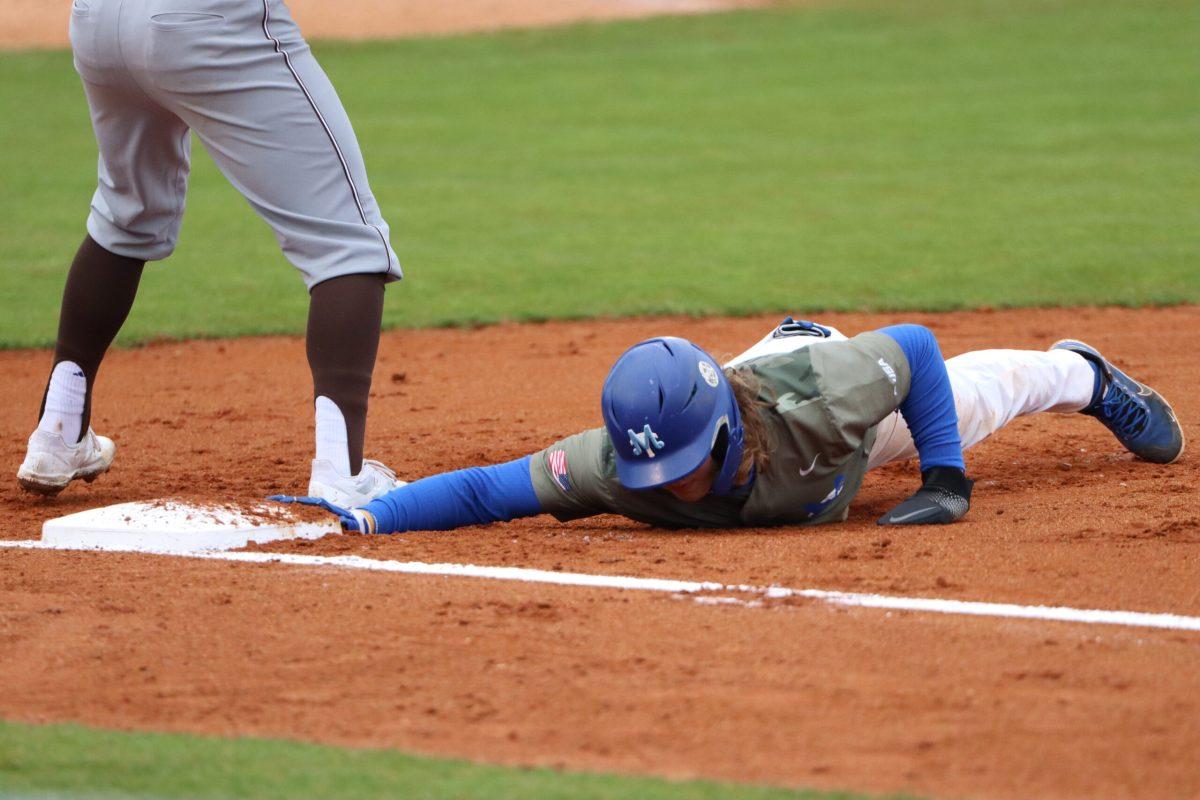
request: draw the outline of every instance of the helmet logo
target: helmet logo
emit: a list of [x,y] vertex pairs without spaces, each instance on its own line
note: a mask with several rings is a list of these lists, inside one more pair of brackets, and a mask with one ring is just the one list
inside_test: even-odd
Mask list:
[[706,361],[701,360],[697,363],[699,371],[706,384],[713,388],[717,387],[719,383],[719,378],[716,369],[713,365]]
[[649,458],[655,458],[655,449],[660,450],[665,449],[665,444],[652,429],[650,425],[646,423],[643,432],[638,433],[631,429],[627,431],[634,456],[640,456],[645,452]]

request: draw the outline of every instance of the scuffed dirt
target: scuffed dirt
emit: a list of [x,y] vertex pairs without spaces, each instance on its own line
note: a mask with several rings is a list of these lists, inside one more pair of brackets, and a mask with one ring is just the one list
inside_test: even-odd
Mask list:
[[[270,735],[470,757],[490,761],[914,793],[934,797],[1192,797],[1200,793],[1200,636],[1173,632],[842,609],[806,602],[778,602],[759,608],[713,606],[657,595],[287,567],[204,563],[141,556],[0,551],[0,717],[234,735]],[[968,455],[977,488],[970,516],[948,528],[880,532],[872,520],[916,487],[916,467],[898,464],[871,475],[845,524],[821,528],[668,533],[607,516],[561,526],[549,517],[456,532],[382,537],[336,536],[274,548],[297,552],[484,564],[1200,615],[1200,472],[1194,452],[1168,467],[1135,462],[1097,422],[1079,415],[1022,419]],[[99,505],[177,496],[217,503],[256,501],[268,493],[303,491],[312,436],[310,390],[301,339],[275,338],[156,345],[114,353],[100,376],[94,426],[119,442],[114,472],[48,503],[20,493],[14,480],[0,481],[1,536],[31,539],[44,519]],[[375,378],[368,451],[409,477],[521,456],[555,438],[598,423],[597,392],[610,363],[630,342],[659,333],[685,335],[717,353],[737,353],[778,321],[772,316],[740,319],[644,319],[386,333]],[[1191,440],[1200,434],[1199,308],[1094,309],[820,316],[848,333],[908,319],[932,326],[948,355],[988,346],[1041,348],[1066,334],[1086,339],[1171,399]],[[11,476],[20,460],[51,358],[45,351],[0,352],[0,459]]]

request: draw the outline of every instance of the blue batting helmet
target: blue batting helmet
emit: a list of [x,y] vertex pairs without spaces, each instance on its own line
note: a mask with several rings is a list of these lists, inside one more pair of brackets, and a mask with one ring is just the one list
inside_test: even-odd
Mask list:
[[656,488],[680,480],[698,469],[710,455],[718,461],[718,472],[712,491],[718,494],[729,492],[743,453],[743,427],[733,391],[718,363],[702,349],[682,338],[662,337],[644,341],[628,349],[614,364],[604,384],[601,397],[602,413],[616,453],[617,474],[623,487],[635,490]]

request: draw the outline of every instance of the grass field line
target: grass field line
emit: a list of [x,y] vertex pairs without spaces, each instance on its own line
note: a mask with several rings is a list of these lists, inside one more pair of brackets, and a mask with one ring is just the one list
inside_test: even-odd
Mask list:
[[[667,593],[678,595],[699,595],[695,600],[709,604],[742,603],[746,605],[761,604],[761,600],[801,598],[842,606],[913,612],[1178,630],[1200,632],[1200,617],[1173,614],[1002,603],[898,596],[863,593],[658,578],[563,572],[515,567],[446,563],[408,562],[364,558],[359,556],[319,556],[283,553],[199,551],[189,553],[128,550],[142,554],[240,563],[324,567],[418,575],[473,578],[567,586]],[[36,540],[0,541],[1,548],[84,551],[80,548],[52,545]],[[739,596],[750,594],[760,598],[758,602],[744,603]],[[721,593],[730,593],[729,598],[713,597]]]

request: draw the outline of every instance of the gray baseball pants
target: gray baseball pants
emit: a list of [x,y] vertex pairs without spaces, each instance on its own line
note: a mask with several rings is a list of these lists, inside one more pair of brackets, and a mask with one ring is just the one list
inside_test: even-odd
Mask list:
[[337,276],[359,273],[386,273],[391,280],[401,276],[398,260],[390,245],[388,227],[371,192],[357,139],[337,94],[311,52],[282,0],[74,0],[69,27],[76,68],[83,80],[99,150],[99,181],[86,227],[95,242],[115,254],[143,260],[165,259],[175,248],[184,209],[190,159],[190,131],[194,131],[225,176],[275,232],[285,256],[301,272],[308,287]]

